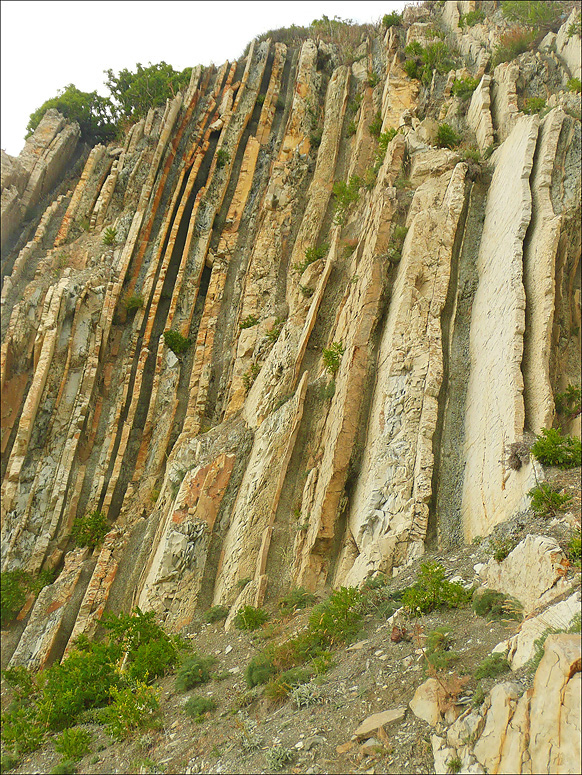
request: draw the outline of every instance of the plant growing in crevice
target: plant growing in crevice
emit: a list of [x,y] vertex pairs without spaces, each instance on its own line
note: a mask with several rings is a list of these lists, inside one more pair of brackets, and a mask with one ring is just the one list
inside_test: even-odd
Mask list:
[[100,544],[109,530],[109,525],[106,517],[100,510],[95,510],[91,512],[76,518],[72,527],[72,536],[77,546],[82,547],[89,547],[93,549]]
[[530,98],[526,98],[525,103],[524,112],[531,115],[533,114],[540,113],[546,106],[546,100],[542,98],[536,97],[532,97]]
[[248,371],[243,374],[242,379],[243,384],[247,393],[248,393],[260,371],[260,365],[256,363],[252,363]]
[[342,342],[333,342],[329,348],[324,348],[322,354],[323,359],[326,370],[331,376],[335,376],[339,368],[341,362],[341,358],[345,351]]
[[124,301],[124,305],[127,312],[133,312],[144,307],[144,299],[142,295],[136,294],[131,294],[126,297]]
[[224,167],[230,160],[230,155],[226,149],[220,148],[216,153],[216,167],[219,169]]
[[502,562],[511,553],[518,543],[513,538],[507,537],[492,537],[489,542],[489,552],[494,559],[498,562]]
[[450,582],[445,578],[445,570],[443,566],[434,562],[430,562],[421,565],[418,581],[404,592],[402,599],[402,605],[410,614],[415,615],[428,612],[438,608],[457,608],[466,604],[470,598],[470,593],[460,583]]
[[259,319],[253,315],[249,315],[243,320],[239,324],[239,328],[242,330],[256,326],[259,322]]
[[115,246],[117,242],[117,229],[113,227],[106,227],[102,241],[103,245],[108,246]]
[[556,394],[555,401],[556,412],[568,420],[575,419],[581,412],[582,401],[581,388],[570,383],[564,392]]
[[265,337],[269,342],[272,346],[277,341],[284,326],[284,321],[277,318],[273,324],[272,328],[265,333]]
[[468,77],[464,79],[455,79],[452,86],[451,93],[463,100],[469,99],[479,84],[479,78]]
[[371,123],[369,124],[368,129],[370,134],[378,138],[380,137],[382,128],[382,122],[383,124],[381,113],[378,111],[375,116]]
[[248,605],[244,605],[236,614],[233,621],[235,626],[241,630],[253,631],[258,629],[269,620],[269,614],[263,609]]
[[552,429],[542,429],[542,433],[536,436],[536,440],[532,447],[531,452],[541,463],[566,469],[581,466],[581,441],[575,437],[571,436],[561,436],[561,429]]
[[477,667],[473,676],[478,680],[485,678],[495,678],[510,670],[510,665],[507,659],[502,654],[494,653],[484,659]]
[[562,494],[547,483],[542,483],[537,485],[527,493],[531,499],[531,508],[537,516],[551,517],[555,517],[572,498],[567,494]]
[[439,147],[452,149],[458,146],[461,142],[461,138],[448,123],[443,123],[438,126],[436,141]]
[[306,249],[304,254],[305,258],[303,262],[293,265],[293,269],[301,275],[309,265],[325,257],[330,247],[329,243],[324,243],[318,246],[312,246]]
[[517,28],[500,37],[500,41],[496,48],[494,49],[491,62],[491,66],[494,68],[500,64],[506,62],[511,61],[521,54],[529,50],[534,42],[535,38],[535,32]]
[[174,354],[178,355],[182,354],[188,350],[192,343],[190,339],[183,336],[180,332],[173,330],[164,331],[164,340],[166,345],[171,349]]
[[466,26],[471,27],[477,24],[482,22],[485,18],[485,12],[481,9],[476,9],[465,14],[461,14],[459,19],[458,26],[462,28]]

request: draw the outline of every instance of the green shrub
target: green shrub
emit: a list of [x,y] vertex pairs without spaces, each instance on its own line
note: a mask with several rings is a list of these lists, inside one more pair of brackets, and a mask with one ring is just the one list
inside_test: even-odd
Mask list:
[[470,11],[466,14],[461,14],[458,24],[459,27],[465,27],[463,26],[471,27],[477,24],[482,22],[485,18],[485,12],[481,9],[477,9],[473,11]]
[[542,433],[536,436],[536,440],[531,450],[534,456],[543,464],[555,466],[565,469],[581,466],[581,443],[579,439],[571,436],[562,437],[559,429],[542,429]]
[[326,370],[330,375],[334,376],[338,370],[341,362],[341,358],[344,352],[344,348],[342,342],[333,342],[329,348],[324,348],[322,354],[323,359]]
[[110,69],[106,71],[107,78],[106,83],[113,99],[118,106],[117,113],[134,121],[147,115],[149,109],[153,107],[161,107],[179,91],[183,93],[189,84],[192,68],[188,67],[181,71],[174,70],[172,66],[163,61],[155,64],[150,63],[146,68],[137,62],[135,73],[125,68],[116,74]]
[[34,709],[17,705],[2,714],[2,742],[4,747],[18,757],[36,750],[41,746],[44,735],[44,729],[38,724]]
[[506,658],[502,654],[494,653],[485,658],[475,670],[474,676],[477,680],[485,678],[495,678],[510,670],[510,665]]
[[368,168],[365,173],[364,178],[364,185],[367,190],[370,191],[374,188],[377,178],[377,170],[374,166],[374,168]]
[[445,578],[445,568],[434,561],[421,565],[418,581],[404,592],[402,598],[402,604],[410,614],[417,615],[442,607],[457,608],[467,603],[471,595],[460,583],[450,582]]
[[78,771],[77,766],[74,761],[68,760],[63,760],[53,767],[50,771],[50,775],[75,775]]
[[546,106],[546,100],[542,98],[536,97],[532,97],[525,100],[525,105],[524,112],[531,115],[537,113],[541,112]]
[[[576,35],[580,37],[582,34],[582,18],[580,14],[574,20],[568,27],[567,34],[568,38],[572,37]],[[574,79],[576,80],[580,83],[579,79]],[[580,89],[577,90],[580,91]]]
[[103,245],[108,246],[114,246],[117,241],[117,232],[116,228],[112,227],[106,227],[102,241]]
[[222,605],[217,605],[212,607],[204,614],[204,618],[207,623],[211,623],[219,621],[226,619],[229,613],[229,607]]
[[355,121],[356,120],[350,120],[347,126],[347,137],[351,137],[356,134],[357,129],[357,125]]
[[582,92],[582,81],[578,78],[570,78],[567,83],[567,90],[571,92],[578,93]]
[[574,418],[580,414],[582,402],[581,389],[575,385],[569,384],[565,391],[555,396],[555,405],[557,413],[564,416],[569,420]]
[[205,657],[195,653],[194,655],[186,659],[177,671],[176,680],[176,689],[179,691],[186,691],[209,681],[211,677],[210,668],[218,661],[213,657]]
[[70,729],[65,729],[59,736],[55,743],[55,750],[65,759],[75,761],[79,761],[89,752],[92,738],[88,731],[81,729],[74,728]]
[[571,562],[579,565],[581,558],[581,532],[579,528],[578,530],[573,533],[569,539],[567,547],[568,556]]
[[421,56],[424,52],[424,48],[419,41],[414,40],[409,44],[405,48],[405,53],[409,56]]
[[371,135],[379,138],[381,134],[382,124],[383,123],[381,113],[378,111],[375,116],[371,123],[369,124],[368,129]]
[[454,757],[448,760],[447,764],[448,772],[453,773],[459,773],[463,766],[462,760],[458,756],[454,756]]
[[393,26],[399,26],[401,23],[401,14],[397,12],[392,12],[383,16],[382,21],[382,25],[387,29]]
[[106,516],[98,510],[89,513],[75,519],[72,529],[72,535],[77,546],[82,547],[86,546],[93,549],[99,545],[109,530],[109,527]]
[[298,667],[294,667],[282,673],[268,682],[265,688],[265,694],[270,700],[277,701],[285,699],[292,691],[296,687],[309,681],[313,674],[313,671],[305,668]]
[[133,654],[127,668],[127,675],[132,678],[149,681],[167,674],[175,665],[178,659],[178,649],[166,635],[163,639],[155,640],[139,645]]
[[[393,615],[400,606],[403,592],[399,590],[392,591],[385,585],[378,582],[378,586],[369,586],[367,582],[363,589],[363,610],[367,613],[371,613],[380,618],[385,619]],[[374,580],[370,583],[376,582]]]
[[322,642],[330,645],[351,640],[358,632],[362,615],[361,610],[362,596],[358,589],[342,587],[333,592],[327,600],[315,606],[312,611],[309,618],[309,633]]
[[266,683],[275,673],[276,669],[271,658],[267,654],[260,653],[252,657],[245,671],[245,677],[248,687],[252,688],[260,684]]
[[0,772],[3,775],[18,766],[19,761],[18,757],[16,757],[8,753],[2,752],[0,762]]
[[318,246],[314,246],[310,247],[305,250],[305,258],[302,263],[293,265],[293,269],[300,274],[303,274],[307,267],[326,256],[330,246],[329,243],[324,243]]
[[433,70],[440,74],[444,74],[448,72],[454,67],[455,63],[453,55],[447,44],[442,41],[430,44],[423,50],[421,55],[425,66],[425,70],[429,72],[431,78]]
[[248,371],[243,374],[242,379],[245,390],[248,393],[260,371],[261,366],[257,363],[252,363]]
[[508,19],[522,23],[535,28],[536,31],[543,30],[547,31],[559,25],[561,12],[560,4],[556,3],[551,0],[503,0],[501,5],[503,14]]
[[121,689],[113,685],[110,691],[112,700],[111,704],[102,711],[101,718],[105,723],[109,734],[116,740],[122,740],[126,738],[134,731],[138,729],[149,729],[157,727],[159,705],[157,690],[141,681],[137,680],[131,685]]
[[468,77],[464,79],[455,79],[452,86],[451,93],[461,99],[466,100],[471,96],[479,84],[479,79],[477,78]]
[[381,81],[380,77],[377,73],[373,72],[371,72],[368,77],[367,82],[370,87],[373,88]]
[[202,719],[204,715],[216,709],[217,705],[215,701],[211,698],[195,695],[190,697],[183,707],[185,713],[190,717],[197,721]]
[[521,604],[516,600],[496,591],[488,589],[479,590],[473,595],[472,606],[475,613],[479,616],[494,620],[515,619],[520,620],[522,617]]
[[481,160],[481,155],[479,149],[467,149],[463,151],[463,160],[473,162],[478,164]]
[[420,78],[418,63],[413,59],[407,59],[404,63],[404,69],[409,78],[419,80]]
[[483,703],[485,699],[485,692],[482,686],[479,684],[476,689],[471,700],[471,703],[474,708],[479,708]]
[[502,36],[499,43],[493,52],[492,61],[492,67],[495,67],[504,62],[511,61],[521,54],[529,50],[535,39],[535,32],[517,29],[509,32]]
[[561,494],[547,483],[543,483],[531,489],[528,494],[531,498],[531,508],[538,516],[555,517],[558,511],[562,510],[563,506],[571,500],[571,496],[565,494]]
[[351,204],[357,202],[359,198],[359,192],[362,182],[358,176],[352,176],[348,182],[337,181],[333,186],[333,194],[335,198],[335,206],[336,210],[334,218],[334,222],[339,225],[344,225],[347,216],[347,212]]
[[241,330],[253,327],[259,323],[259,319],[252,315],[248,315],[244,320],[239,323],[239,327]]
[[228,163],[230,159],[230,154],[224,149],[222,148],[217,151],[216,156],[216,167],[220,169],[224,167]]
[[17,702],[26,704],[28,699],[38,690],[32,673],[26,668],[22,666],[16,666],[2,670],[2,677],[6,682],[14,690],[14,698]]
[[143,296],[137,294],[133,294],[127,296],[124,302],[125,309],[129,312],[135,311],[138,309],[143,308],[144,304],[144,300]]
[[0,615],[2,629],[9,622],[16,617],[26,601],[27,596],[26,585],[26,575],[22,570],[5,571],[0,574]]
[[315,601],[315,595],[306,591],[303,587],[299,587],[290,591],[278,603],[279,609],[282,615],[287,616],[295,612],[296,610],[301,609],[313,604]]
[[378,141],[378,151],[377,156],[383,160],[387,150],[388,145],[391,141],[397,134],[397,129],[393,128],[389,128],[386,132],[380,134]]
[[461,141],[461,138],[448,124],[444,123],[439,125],[437,133],[437,145],[442,148],[447,148],[452,149],[459,145]]
[[292,752],[278,744],[267,750],[266,757],[267,764],[271,770],[277,771],[282,769],[286,764],[292,760],[293,756]]
[[166,345],[177,355],[181,354],[188,350],[192,343],[191,340],[183,336],[179,331],[169,330],[164,333],[164,340]]
[[517,544],[514,539],[507,537],[494,538],[489,540],[489,550],[492,557],[498,562],[502,562],[513,550]]
[[269,619],[269,615],[264,609],[246,605],[241,608],[235,616],[233,621],[236,627],[241,630],[253,631],[260,628]]

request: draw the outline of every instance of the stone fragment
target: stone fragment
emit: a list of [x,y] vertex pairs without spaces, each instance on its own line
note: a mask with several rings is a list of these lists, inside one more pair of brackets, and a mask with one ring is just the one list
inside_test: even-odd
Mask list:
[[404,705],[399,707],[374,714],[365,719],[355,731],[354,735],[359,738],[367,738],[381,728],[389,724],[394,723],[403,719],[407,710]]
[[441,713],[439,707],[439,691],[440,687],[437,679],[430,678],[422,684],[417,689],[412,699],[409,703],[410,708],[417,717],[422,719],[434,727],[438,723],[441,718]]

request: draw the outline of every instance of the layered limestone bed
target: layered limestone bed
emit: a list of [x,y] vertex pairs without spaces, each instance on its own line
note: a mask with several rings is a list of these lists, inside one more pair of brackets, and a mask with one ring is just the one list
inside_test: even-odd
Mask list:
[[[188,625],[196,611],[218,603],[232,607],[226,627],[243,604],[260,605],[299,585],[314,591],[341,585],[358,585],[376,570],[395,575],[437,538],[452,546],[485,534],[528,504],[527,493],[543,474],[533,459],[516,470],[506,464],[510,445],[554,423],[554,395],[580,379],[580,96],[566,92],[565,83],[579,71],[579,36],[566,36],[574,11],[551,41],[485,73],[493,47],[507,26],[492,3],[449,2],[406,9],[402,26],[362,40],[352,65],[344,64],[338,46],[313,39],[294,45],[254,41],[244,59],[215,68],[194,68],[188,89],[131,127],[122,145],[85,147],[76,126],[49,110],[17,159],[2,153],[2,569],[59,569],[58,580],[28,601],[6,640],[3,659],[39,667],[61,658],[80,633],[93,634],[104,610],[154,609],[173,631]],[[416,39],[425,45],[436,28],[464,57],[466,65],[423,86],[404,71],[404,45]],[[110,530],[97,550],[76,549],[70,535],[75,518],[96,510],[106,515]],[[333,182],[366,177],[358,197],[338,219]],[[436,126],[446,119],[464,136],[463,148],[436,148]],[[455,77],[480,81],[468,103],[450,93]],[[382,132],[398,129],[382,158],[370,126],[378,113]],[[163,337],[171,329],[190,339],[190,349],[176,356]],[[472,27],[458,27],[459,16],[480,5],[490,17]],[[525,96],[546,96],[549,109],[540,115],[523,113]],[[493,154],[479,166],[462,152],[471,146]],[[539,694],[527,699],[533,726]],[[492,703],[513,702],[509,686]],[[316,260],[305,267],[306,251],[319,247]],[[106,229],[115,229],[114,245],[103,244]],[[562,430],[579,433],[579,420]]]

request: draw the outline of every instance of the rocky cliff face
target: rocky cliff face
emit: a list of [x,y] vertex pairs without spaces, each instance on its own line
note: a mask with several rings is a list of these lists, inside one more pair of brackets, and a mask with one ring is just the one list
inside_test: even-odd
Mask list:
[[[133,126],[119,147],[83,147],[77,127],[50,110],[18,158],[2,157],[2,568],[60,569],[59,578],[26,605],[6,641],[7,658],[39,667],[60,658],[80,633],[93,634],[103,610],[153,609],[177,632],[197,611],[216,603],[231,606],[230,620],[242,604],[262,605],[299,584],[311,590],[360,583],[376,570],[393,575],[423,553],[430,540],[450,547],[486,534],[528,503],[527,492],[543,474],[532,458],[516,470],[507,464],[509,445],[554,423],[554,395],[580,379],[580,96],[564,90],[570,76],[580,76],[580,41],[565,34],[576,12],[535,50],[487,71],[492,49],[507,26],[493,3],[449,2],[406,10],[404,26],[364,39],[349,66],[336,46],[312,39],[295,46],[254,41],[245,59],[215,68],[195,68],[187,91]],[[463,55],[465,65],[423,86],[404,71],[404,44],[430,40],[436,29]],[[70,536],[75,517],[98,509],[111,528],[98,550],[75,549]],[[356,176],[366,180],[357,200],[338,215],[332,185]],[[465,138],[460,149],[437,148],[437,124],[446,120]],[[382,157],[369,126],[379,113],[382,132],[398,129]],[[480,80],[466,103],[450,91],[456,77]],[[488,12],[483,24],[459,28],[459,15],[480,5]],[[163,337],[169,329],[181,333],[192,345],[176,356]],[[526,97],[546,98],[549,110],[540,115],[523,113]],[[489,159],[477,163],[463,152],[468,148],[492,151]],[[563,430],[580,433],[579,419]]]

